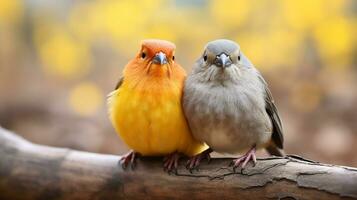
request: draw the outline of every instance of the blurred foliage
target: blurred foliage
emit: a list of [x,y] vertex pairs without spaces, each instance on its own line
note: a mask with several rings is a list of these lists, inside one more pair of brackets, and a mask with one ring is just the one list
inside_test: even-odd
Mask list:
[[74,110],[78,113],[84,115],[88,115],[92,114],[100,108],[103,101],[104,96],[101,92],[96,85],[96,84],[88,82],[84,83],[84,82],[74,87],[70,93],[70,104],[73,109]]
[[[34,0],[0,0],[0,124],[14,128],[22,126],[9,122],[9,108],[13,108],[18,114],[10,114],[18,121],[25,123],[24,114],[19,111],[19,105],[26,105],[38,107],[50,113],[55,122],[59,116],[70,118],[95,120],[99,128],[92,125],[75,126],[84,133],[84,138],[96,138],[94,151],[115,152],[108,144],[116,137],[106,117],[105,94],[112,90],[124,66],[137,51],[141,40],[147,38],[159,38],[169,40],[177,44],[177,60],[189,71],[195,60],[199,57],[206,42],[219,38],[226,38],[234,40],[240,44],[243,51],[265,76],[270,84],[275,98],[282,114],[286,131],[287,150],[303,154],[305,149],[309,149],[309,155],[317,155],[328,161],[344,154],[346,156],[338,162],[357,165],[357,157],[350,154],[353,144],[346,147],[344,142],[326,154],[318,152],[325,143],[328,147],[339,136],[344,138],[337,141],[349,141],[351,137],[357,140],[357,112],[357,93],[354,87],[357,82],[356,72],[357,38],[357,2],[352,0],[306,0],[292,1],[274,0],[191,0],[144,0],[136,1],[124,0],[116,1],[112,0],[74,1],[68,0],[56,1]],[[78,140],[53,144],[72,146],[76,148],[91,148],[90,142],[82,143],[79,135]],[[33,128],[35,123],[45,124],[51,119],[46,117],[31,122]],[[295,143],[309,141],[308,148],[301,147]],[[35,109],[29,109],[30,116],[40,116]],[[38,127],[31,129],[26,125],[27,130],[38,131]],[[50,132],[51,128],[43,128],[43,132]],[[73,123],[77,120],[69,120],[64,123]],[[62,129],[56,133],[64,134]],[[68,127],[72,124],[61,124]]]

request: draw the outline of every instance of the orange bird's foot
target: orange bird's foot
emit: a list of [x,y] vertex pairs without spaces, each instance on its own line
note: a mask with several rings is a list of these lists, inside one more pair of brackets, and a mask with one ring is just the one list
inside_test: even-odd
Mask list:
[[193,169],[198,169],[198,167],[200,164],[201,160],[205,159],[209,162],[211,158],[210,155],[210,154],[213,150],[210,148],[208,148],[208,149],[192,157],[188,160],[186,164],[186,168],[192,172]]
[[256,149],[254,145],[246,154],[232,161],[233,167],[234,170],[240,166],[243,170],[247,164],[250,160],[253,161],[254,167],[256,163],[256,154],[255,156]]
[[167,171],[169,173],[174,171],[176,173],[177,171],[179,160],[182,156],[183,155],[177,152],[175,152],[173,153],[168,155],[164,157],[164,171]]
[[137,153],[132,150],[127,153],[128,154],[123,155],[119,161],[119,164],[123,167],[121,168],[126,169],[129,164],[131,167],[131,169],[134,169],[136,165],[136,161],[134,160],[138,157],[138,153]]

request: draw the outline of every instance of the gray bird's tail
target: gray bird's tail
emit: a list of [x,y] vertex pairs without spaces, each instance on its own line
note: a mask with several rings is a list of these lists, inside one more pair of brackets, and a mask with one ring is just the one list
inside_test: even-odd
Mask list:
[[269,154],[276,156],[284,157],[285,155],[285,153],[283,152],[284,151],[278,148],[274,145],[268,145],[270,146],[266,147],[266,151],[267,150]]

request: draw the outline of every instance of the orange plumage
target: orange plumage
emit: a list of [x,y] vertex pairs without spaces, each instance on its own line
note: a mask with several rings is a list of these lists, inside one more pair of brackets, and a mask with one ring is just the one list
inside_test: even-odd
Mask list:
[[175,62],[174,55],[175,45],[169,41],[153,40],[143,40],[140,50],[134,59],[127,64],[123,72],[124,76],[118,87],[110,96],[109,100],[110,118],[116,130],[127,145],[135,151],[143,155],[165,155],[176,152],[180,152],[190,156],[194,155],[205,149],[205,145],[197,141],[192,137],[182,110],[181,100],[184,82],[186,74],[183,68]]

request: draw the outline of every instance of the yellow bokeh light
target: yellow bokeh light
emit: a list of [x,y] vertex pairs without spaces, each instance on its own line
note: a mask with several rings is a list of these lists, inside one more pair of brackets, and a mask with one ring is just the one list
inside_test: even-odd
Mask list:
[[81,115],[87,116],[95,114],[103,103],[104,99],[103,98],[103,94],[99,88],[93,83],[89,82],[83,82],[74,87],[70,92],[70,96],[69,100],[70,106],[75,112]]
[[90,60],[89,52],[85,45],[83,45],[75,40],[67,33],[60,30],[56,30],[54,34],[46,40],[42,42],[39,46],[41,60],[43,61],[45,71],[51,74],[67,78],[71,78],[80,76],[84,74],[88,71]]
[[151,1],[147,0],[140,1],[140,5],[130,0],[117,1],[111,0],[103,1],[99,0],[79,3],[70,8],[68,18],[63,21],[58,21],[53,18],[42,16],[38,18],[39,24],[35,28],[34,39],[46,72],[65,77],[79,77],[87,72],[92,60],[90,54],[92,45],[103,44],[114,50],[118,57],[127,59],[136,53],[140,40],[147,38],[156,38],[165,39],[177,43],[177,54],[180,62],[188,69],[201,53],[206,42],[220,38],[235,39],[241,46],[243,51],[255,65],[262,69],[292,68],[303,61],[310,52],[315,52],[323,67],[332,67],[341,68],[350,67],[353,61],[353,56],[356,28],[354,17],[346,15],[346,9],[351,1],[345,0],[320,0],[282,1],[215,0],[204,2],[195,8],[194,4],[171,1],[155,0]]
[[251,1],[245,0],[212,0],[209,7],[212,14],[214,16],[213,19],[222,25],[226,27],[233,26],[235,27],[242,24],[247,21],[249,12],[250,12],[253,5],[252,5]]
[[0,3],[0,25],[4,23],[10,24],[13,23],[17,22],[21,17],[23,13],[23,6],[22,1],[18,0],[1,0]]
[[282,9],[284,18],[287,22],[289,26],[293,28],[301,31],[310,29],[332,16],[337,15],[340,13],[343,7],[347,1],[343,0],[312,0],[286,1],[282,0]]
[[[94,40],[98,38],[104,38],[112,43],[113,47],[124,53],[129,49],[132,52],[139,40],[145,36],[153,35],[147,32],[149,30],[151,20],[156,16],[156,12],[158,8],[167,5],[161,0],[156,0],[150,1],[146,0],[140,1],[140,4],[129,0],[117,1],[109,0],[107,1],[94,1],[89,3],[81,4],[77,7],[73,8],[71,14],[69,21],[69,25],[74,33],[86,40],[90,39]],[[136,40],[128,40],[128,38],[136,38]],[[164,32],[163,36],[168,36]],[[161,35],[155,36],[160,38]]]
[[352,54],[355,46],[353,45],[357,32],[353,25],[354,23],[341,17],[339,17],[328,21],[317,26],[314,32],[314,36],[325,65],[327,67],[331,67],[335,69],[339,69],[344,68],[350,64],[352,58]]
[[144,38],[158,38],[168,40],[174,42],[175,42],[176,38],[176,35],[174,31],[170,26],[154,25],[150,30],[145,33]]

